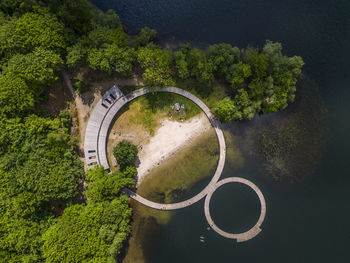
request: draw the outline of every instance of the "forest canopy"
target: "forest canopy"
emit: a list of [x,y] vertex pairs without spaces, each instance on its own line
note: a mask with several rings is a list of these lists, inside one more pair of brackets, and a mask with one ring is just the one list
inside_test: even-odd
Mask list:
[[212,105],[212,111],[222,122],[251,119],[257,114],[265,114],[285,109],[295,99],[296,83],[304,63],[301,57],[283,55],[281,43],[268,41],[260,48],[250,47],[243,49],[225,43],[212,45],[203,50],[187,44],[173,50],[162,48],[157,41],[157,32],[147,27],[142,28],[137,35],[129,35],[114,10],[103,12],[86,0],[1,0],[0,6],[0,258],[2,262],[115,262],[130,232],[131,209],[125,196],[121,193],[122,187],[134,187],[137,170],[132,162],[137,154],[137,147],[127,144],[115,148],[115,155],[120,164],[120,169],[110,174],[100,167],[84,172],[83,163],[79,160],[77,140],[71,133],[72,117],[66,109],[55,115],[45,114],[36,108],[45,99],[44,92],[58,80],[61,67],[71,69],[88,68],[107,75],[119,74],[125,78],[135,75],[143,79],[143,83],[151,88],[176,85],[184,81],[197,86],[199,95],[204,97],[213,92],[213,87],[217,82],[224,83],[226,97]]
[[[122,28],[118,17],[113,10],[104,13],[85,0],[73,1],[9,1],[5,0],[0,2],[0,203],[0,262],[115,262],[130,231],[131,209],[128,204],[128,199],[119,192],[124,187],[134,187],[136,170],[132,165],[123,172],[118,171],[109,175],[102,167],[91,170],[84,176],[83,164],[77,157],[78,147],[76,138],[70,134],[72,120],[69,112],[65,110],[54,116],[47,116],[35,108],[43,99],[44,90],[58,80],[61,67],[70,62],[79,63],[89,63],[89,67],[111,72],[117,71],[130,74],[135,56],[133,48],[129,47],[129,37]],[[83,179],[88,183],[88,187],[82,191]],[[85,6],[85,12],[80,12]]]

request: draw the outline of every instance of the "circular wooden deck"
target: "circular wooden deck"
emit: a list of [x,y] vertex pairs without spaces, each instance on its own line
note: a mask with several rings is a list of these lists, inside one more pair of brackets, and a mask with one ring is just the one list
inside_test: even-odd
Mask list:
[[[212,190],[212,191],[208,193],[205,200],[204,209],[205,215],[208,222],[211,228],[222,236],[227,238],[234,239],[238,242],[246,241],[253,238],[260,233],[261,229],[260,227],[264,220],[266,213],[266,204],[265,199],[262,193],[258,187],[250,181],[243,178],[235,177],[229,177],[231,178],[226,178],[218,182]],[[230,183],[239,183],[244,184],[248,186],[253,189],[258,196],[260,201],[261,209],[259,218],[256,224],[252,228],[245,232],[236,234],[226,232],[218,227],[214,222],[210,214],[210,201],[213,194],[217,189],[223,185]]]
[[[161,92],[168,92],[177,94],[185,97],[197,104],[206,115],[215,130],[218,139],[220,152],[219,159],[216,170],[209,184],[200,192],[194,196],[184,201],[170,204],[159,203],[151,201],[137,194],[129,189],[123,189],[124,193],[133,199],[149,207],[160,210],[172,210],[184,208],[190,206],[205,197],[205,214],[208,221],[213,230],[226,237],[235,239],[239,242],[247,240],[255,236],[261,231],[260,226],[265,217],[266,207],[264,200],[264,216],[260,218],[257,225],[246,233],[238,234],[230,234],[223,231],[215,225],[210,216],[209,207],[210,198],[215,190],[223,184],[230,182],[226,180],[240,180],[256,190],[261,202],[264,198],[260,190],[252,183],[246,179],[234,177],[225,179],[218,182],[224,167],[226,154],[226,146],[224,136],[219,122],[212,114],[207,106],[198,98],[189,92],[175,87],[165,87],[156,91]],[[88,169],[93,168],[95,165],[102,166],[107,170],[111,170],[107,158],[107,146],[108,134],[113,124],[115,116],[122,107],[134,99],[151,92],[148,88],[142,88],[134,91],[124,96],[122,92],[114,85],[101,99],[95,107],[89,119],[85,135],[84,146],[85,159]]]

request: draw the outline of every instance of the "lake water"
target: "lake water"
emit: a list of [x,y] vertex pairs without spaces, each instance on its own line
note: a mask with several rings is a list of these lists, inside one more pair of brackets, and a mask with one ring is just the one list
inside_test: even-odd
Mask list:
[[[115,9],[121,18],[122,22],[133,28],[148,26],[156,29],[162,42],[189,42],[204,46],[208,44],[227,42],[242,48],[249,45],[262,47],[266,39],[282,42],[286,54],[303,56],[305,63],[304,72],[318,84],[320,97],[328,111],[328,125],[323,129],[329,129],[326,149],[311,178],[302,185],[287,187],[267,179],[261,172],[258,161],[242,149],[245,159],[245,167],[233,172],[229,165],[226,166],[222,177],[239,176],[249,179],[258,185],[264,194],[267,202],[267,215],[262,226],[262,232],[254,239],[244,243],[235,244],[212,231],[208,231],[203,209],[204,200],[190,207],[177,212],[169,224],[156,227],[147,240],[146,261],[151,263],[178,262],[341,262],[350,262],[350,190],[350,142],[349,138],[350,122],[350,0],[185,0],[94,0],[95,4],[102,9]],[[213,217],[219,226],[226,230],[241,231],[254,223],[259,205],[251,192],[244,188],[234,185],[227,185],[214,194],[211,205]],[[235,135],[247,128],[247,123],[236,123],[228,127]],[[255,118],[251,123],[261,123],[273,117]],[[205,237],[205,243],[198,241],[201,235]]]

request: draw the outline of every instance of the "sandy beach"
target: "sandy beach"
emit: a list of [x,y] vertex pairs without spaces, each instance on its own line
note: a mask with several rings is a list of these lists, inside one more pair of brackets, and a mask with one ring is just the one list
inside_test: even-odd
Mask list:
[[178,153],[182,147],[187,146],[193,140],[211,128],[211,124],[205,114],[203,113],[186,122],[179,122],[166,119],[161,122],[161,127],[156,132],[154,136],[150,138],[149,143],[143,146],[138,155],[140,163],[137,169],[138,173],[138,185],[142,181],[145,176],[153,169],[172,156]]

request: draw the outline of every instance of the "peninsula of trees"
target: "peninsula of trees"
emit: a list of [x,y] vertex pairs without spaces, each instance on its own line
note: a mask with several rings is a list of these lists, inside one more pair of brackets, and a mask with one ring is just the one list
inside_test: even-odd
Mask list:
[[[130,231],[131,210],[125,196],[119,191],[124,187],[134,186],[136,170],[130,163],[130,154],[125,155],[127,159],[119,171],[108,174],[101,168],[88,171],[85,177],[82,163],[77,156],[77,139],[70,134],[71,118],[67,110],[55,115],[45,114],[35,107],[43,101],[44,90],[58,80],[61,67],[72,69],[86,67],[109,74],[118,73],[126,78],[132,74],[140,74],[145,84],[150,87],[175,85],[187,81],[199,88],[199,93],[208,96],[217,82],[224,82],[226,97],[211,105],[213,113],[223,121],[252,119],[256,113],[263,114],[281,110],[294,100],[297,78],[304,63],[300,56],[288,57],[282,54],[282,44],[269,41],[260,49],[251,47],[240,49],[229,44],[210,45],[205,51],[186,44],[175,50],[167,50],[158,45],[156,31],[145,27],[134,37],[126,33],[116,13],[111,10],[104,13],[85,0],[1,0],[0,5],[0,260],[4,262],[115,262]],[[115,150],[115,155],[124,153],[123,145]],[[89,184],[86,190],[80,190],[84,179]],[[131,148],[132,156],[136,151]]]

